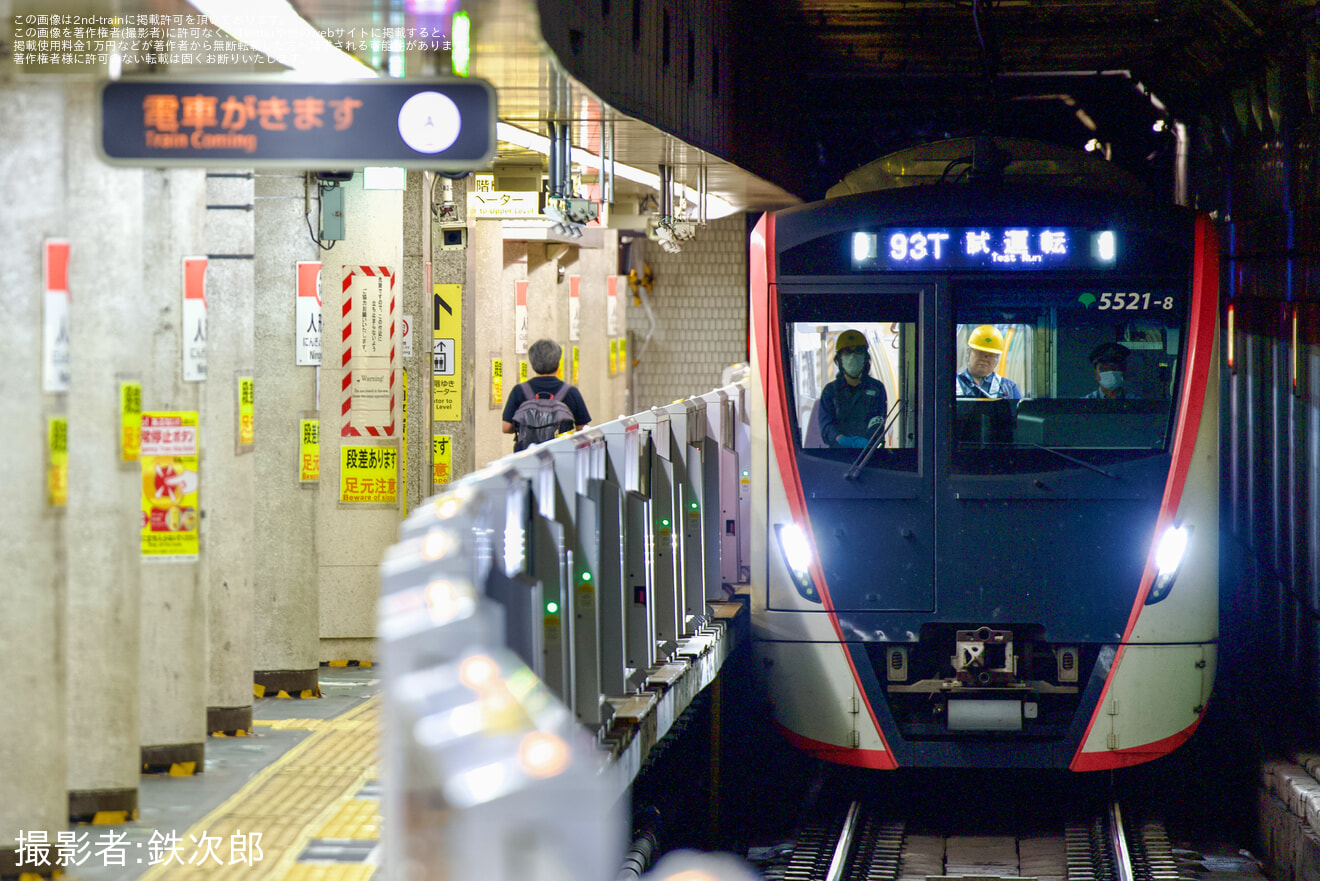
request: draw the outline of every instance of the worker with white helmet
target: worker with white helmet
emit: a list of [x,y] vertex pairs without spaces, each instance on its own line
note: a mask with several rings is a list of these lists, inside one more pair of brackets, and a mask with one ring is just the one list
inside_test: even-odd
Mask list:
[[1004,335],[992,325],[981,325],[972,330],[968,340],[967,368],[956,376],[957,396],[964,397],[1019,399],[1023,396],[1018,386],[1011,380],[996,373],[995,370],[1006,350]]

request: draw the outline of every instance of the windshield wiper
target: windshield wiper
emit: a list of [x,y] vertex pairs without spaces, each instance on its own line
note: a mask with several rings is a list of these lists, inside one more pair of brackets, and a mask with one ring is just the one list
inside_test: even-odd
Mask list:
[[1062,452],[1060,450],[1039,444],[1031,443],[1032,447],[1043,450],[1069,462],[1086,468],[1113,479],[1120,479],[1118,475],[1092,464]]
[[893,406],[881,423],[868,439],[867,445],[863,448],[844,476],[846,480],[853,480],[857,478],[877,448],[889,429],[897,418],[899,408],[901,404],[901,399],[896,399]]

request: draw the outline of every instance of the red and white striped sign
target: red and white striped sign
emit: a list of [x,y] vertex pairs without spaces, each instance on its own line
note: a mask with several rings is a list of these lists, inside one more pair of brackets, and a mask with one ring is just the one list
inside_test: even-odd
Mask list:
[[44,285],[43,334],[43,391],[49,393],[68,392],[69,386],[71,349],[70,344],[69,319],[71,300],[68,278],[70,243],[65,240],[48,240],[44,243],[43,264]]
[[183,262],[182,345],[183,381],[204,381],[207,377],[207,304],[205,294],[205,277],[208,261],[207,257],[184,257]]
[[519,354],[527,353],[529,344],[528,302],[527,298],[528,282],[524,280],[515,282],[516,299],[515,304],[515,352]]
[[342,386],[341,436],[394,436],[396,427],[395,412],[399,322],[395,272],[388,266],[343,266]]

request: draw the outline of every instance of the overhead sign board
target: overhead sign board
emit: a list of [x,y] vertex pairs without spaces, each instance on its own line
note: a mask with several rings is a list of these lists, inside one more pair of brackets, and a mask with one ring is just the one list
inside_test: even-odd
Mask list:
[[358,80],[333,84],[292,82],[282,78],[254,77],[214,80],[125,79],[100,85],[98,152],[112,165],[319,169],[334,170],[380,165],[446,171],[465,171],[487,166],[495,151],[496,92],[488,82],[478,79]]

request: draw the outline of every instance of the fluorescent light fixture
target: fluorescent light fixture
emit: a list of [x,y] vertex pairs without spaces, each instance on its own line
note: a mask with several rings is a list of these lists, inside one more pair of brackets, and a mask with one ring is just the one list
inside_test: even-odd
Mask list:
[[407,171],[401,167],[364,167],[363,172],[363,190],[405,190]]
[[[503,122],[497,122],[497,139],[546,155],[549,155],[549,138]],[[659,176],[616,161],[613,165],[613,172],[617,177],[632,181],[659,192],[660,184]],[[736,213],[739,209],[717,196],[706,193],[707,219],[718,219]],[[571,159],[580,165],[599,170],[601,166],[601,157],[581,148],[573,147],[571,151]],[[687,201],[699,205],[700,195],[696,190],[685,186],[682,192]]]
[[249,46],[310,79],[332,81],[348,79],[377,77],[376,72],[351,56],[335,48],[326,40],[284,0],[190,0],[191,4],[213,24]]
[[459,76],[465,77],[469,76],[470,52],[470,18],[467,12],[459,11],[453,15],[451,30],[451,59],[453,72]]

